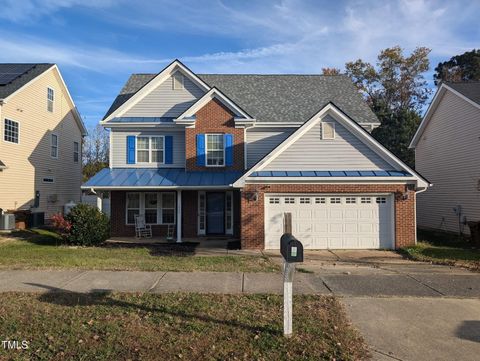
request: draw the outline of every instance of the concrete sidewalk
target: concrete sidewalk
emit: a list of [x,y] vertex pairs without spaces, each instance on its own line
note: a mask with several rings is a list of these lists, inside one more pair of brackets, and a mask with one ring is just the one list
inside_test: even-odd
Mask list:
[[[84,292],[101,291],[144,292],[160,293],[175,292],[224,293],[234,294],[249,293],[273,293],[280,294],[283,290],[282,275],[277,273],[192,272],[150,272],[128,271],[91,271],[69,270],[62,271],[42,270],[8,270],[0,272],[0,292],[13,291],[38,292],[59,291]],[[384,268],[359,267],[351,266],[324,268],[321,272],[311,273],[296,272],[294,280],[294,294],[331,294],[341,296],[384,297],[394,296],[401,297],[480,297],[480,274],[456,269],[446,272],[444,267],[437,271],[435,265],[418,270],[391,265]]]

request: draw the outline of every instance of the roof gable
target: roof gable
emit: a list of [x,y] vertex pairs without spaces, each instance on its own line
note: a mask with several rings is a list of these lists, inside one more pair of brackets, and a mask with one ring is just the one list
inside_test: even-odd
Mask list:
[[455,95],[474,106],[480,109],[480,82],[465,82],[463,83],[442,83],[438,89],[427,110],[415,134],[410,143],[409,148],[415,148],[420,140],[422,135],[429,123],[438,106],[442,100],[444,95],[447,91]]
[[[397,171],[404,171],[412,175],[411,178],[416,180],[419,188],[425,188],[429,185],[428,181],[421,176],[383,146],[358,124],[335,105],[330,103],[325,106],[293,133],[289,137],[270,153],[261,160],[234,184],[236,186],[242,186],[248,177],[265,169],[276,159],[298,140],[318,124],[325,116],[329,115],[347,129],[383,159],[394,167]],[[312,172],[318,169],[311,169]]]
[[132,76],[117,97],[105,116],[102,122],[107,122],[112,118],[121,116],[143,99],[177,71],[181,72],[200,88],[207,92],[210,88],[204,81],[199,78],[189,69],[178,60],[175,60],[156,75],[150,75],[147,77],[142,77],[142,81],[138,81],[137,77]]
[[9,77],[10,81],[5,81],[5,84],[0,84],[0,100],[5,99],[10,96],[21,88],[40,75],[49,69],[56,65],[55,64],[35,63],[0,63],[0,73],[5,72],[10,74],[15,71],[15,69],[22,71],[22,73],[15,77]]
[[181,114],[175,121],[175,122],[179,123],[186,120],[191,122],[196,112],[199,110],[209,102],[214,99],[219,101],[230,110],[234,114],[236,118],[242,118],[242,120],[249,120],[253,121],[254,119],[240,107],[232,101],[219,90],[216,88],[212,88],[199,99]]
[[[400,169],[398,165],[392,164],[386,160],[364,142],[349,129],[330,114],[326,114],[307,131],[299,137],[286,149],[267,165],[262,169],[270,171],[335,171],[346,170],[359,171],[396,170]],[[323,125],[333,125],[335,129],[335,135],[334,139],[322,139]],[[304,156],[308,153],[309,156]]]

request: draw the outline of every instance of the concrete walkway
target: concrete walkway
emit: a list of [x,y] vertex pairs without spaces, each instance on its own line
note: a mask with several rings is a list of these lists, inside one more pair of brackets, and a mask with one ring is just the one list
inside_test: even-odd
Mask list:
[[[0,272],[0,292],[13,291],[45,292],[53,289],[77,292],[103,291],[146,292],[160,293],[171,292],[235,293],[282,293],[282,274],[273,273],[188,272],[150,272],[128,271],[82,271],[78,270],[52,271],[9,270]],[[411,265],[394,265],[390,264],[382,267],[369,267],[350,265],[324,265],[321,270],[314,273],[303,273],[299,272],[295,273],[294,290],[297,294],[331,294],[341,296],[381,297],[395,296],[402,297],[461,297],[480,298],[480,274],[453,268],[421,264]]]

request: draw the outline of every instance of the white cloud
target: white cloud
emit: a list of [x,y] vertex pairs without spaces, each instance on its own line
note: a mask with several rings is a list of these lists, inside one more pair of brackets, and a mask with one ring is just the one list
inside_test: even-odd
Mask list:
[[99,8],[111,7],[120,1],[110,0],[2,0],[0,3],[1,9],[0,18],[15,22],[33,22],[44,16],[51,16],[60,10],[74,7]]

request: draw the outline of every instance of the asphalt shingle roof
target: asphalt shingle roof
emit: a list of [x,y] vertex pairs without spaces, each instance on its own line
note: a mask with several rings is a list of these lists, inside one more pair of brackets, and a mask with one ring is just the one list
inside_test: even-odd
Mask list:
[[473,81],[469,82],[463,82],[453,83],[447,82],[446,85],[447,85],[460,93],[466,97],[480,105],[480,81]]
[[[305,122],[328,103],[332,102],[354,120],[360,123],[379,123],[377,118],[362,98],[354,85],[348,77],[343,75],[332,76],[314,75],[263,75],[241,74],[196,74],[210,86],[214,86],[260,122]],[[124,103],[158,74],[132,74],[106,114],[104,119]]]
[[[16,78],[7,84],[4,85],[0,85],[0,99],[4,99],[29,82],[52,67],[55,64],[40,63],[35,64],[21,64],[22,65],[32,65],[32,67],[21,75]],[[20,65],[16,63],[0,63],[0,73],[2,73],[2,69],[10,69],[13,65]]]

